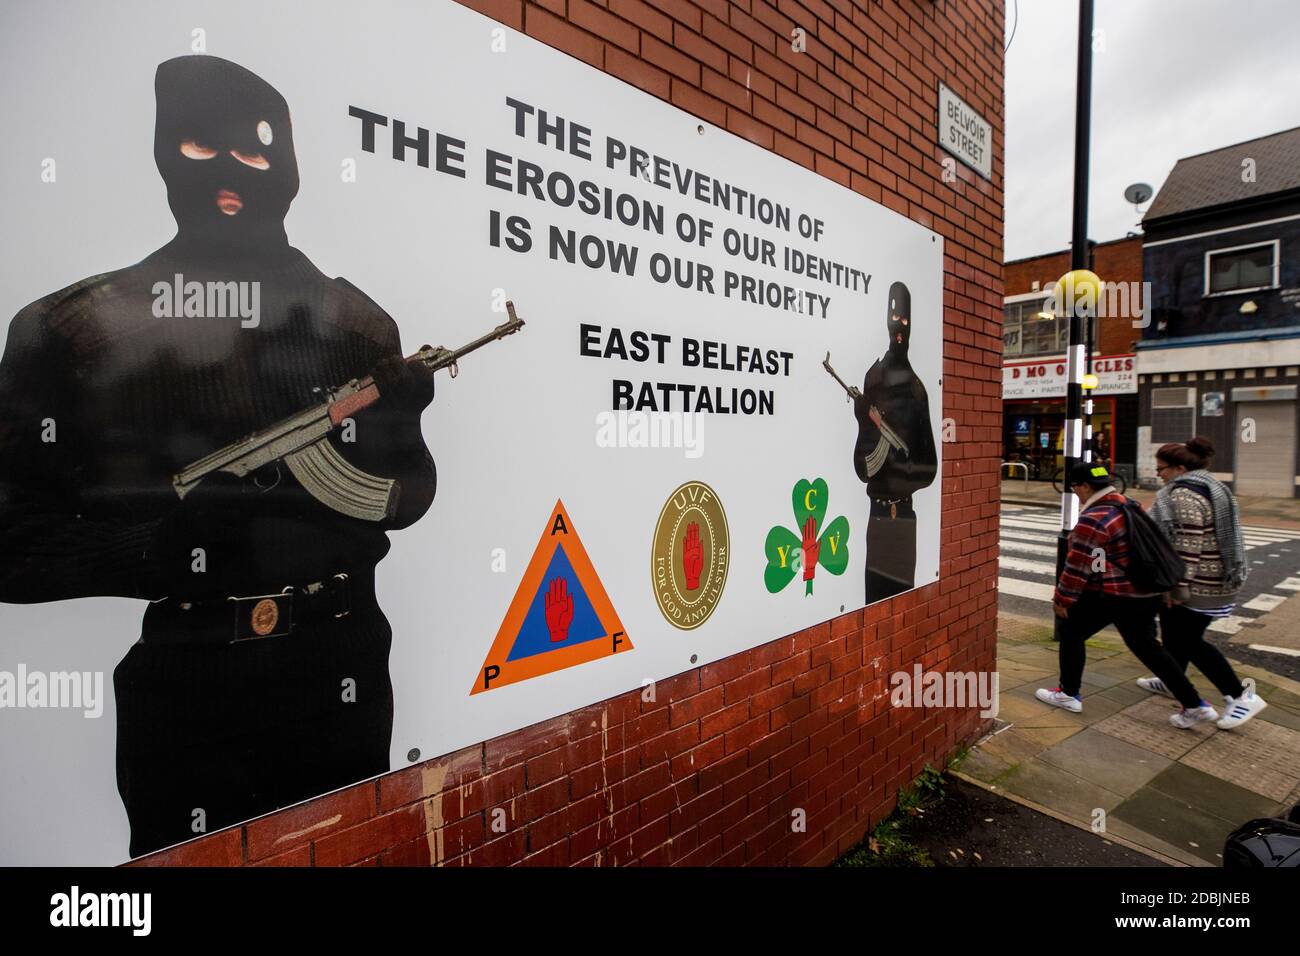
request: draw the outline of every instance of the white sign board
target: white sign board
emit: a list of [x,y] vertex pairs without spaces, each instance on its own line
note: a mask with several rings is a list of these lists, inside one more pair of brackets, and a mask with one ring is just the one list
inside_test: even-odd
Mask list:
[[[1046,397],[1065,397],[1067,380],[1067,365],[1064,357],[1052,357],[1044,360],[1007,362],[1003,366],[1003,400]],[[1138,391],[1134,353],[1108,356],[1096,356],[1093,360],[1093,373],[1098,376],[1099,383],[1093,394],[1134,394]]]
[[939,83],[938,137],[940,145],[986,179],[990,179],[992,174],[992,151],[993,147],[992,128],[988,122],[944,84]]
[[[574,710],[753,647],[939,577],[943,239],[902,216],[466,8],[441,0],[376,5],[239,2],[7,6],[0,74],[7,88],[0,123],[24,135],[0,156],[5,211],[0,306],[9,322],[0,384],[0,764],[6,768],[0,863],[116,863],[127,857]],[[431,375],[396,360],[427,343],[457,348],[507,322],[507,300],[526,325]],[[301,411],[300,427],[276,432],[280,456],[257,466],[268,428]],[[85,687],[49,694],[51,674],[84,674]],[[233,444],[219,472],[185,468]],[[822,364],[831,367],[864,397],[852,404]]]

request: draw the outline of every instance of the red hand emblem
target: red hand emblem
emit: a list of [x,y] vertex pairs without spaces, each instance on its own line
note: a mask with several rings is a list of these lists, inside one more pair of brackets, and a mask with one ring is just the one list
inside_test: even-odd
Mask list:
[[802,547],[802,558],[803,580],[808,581],[813,579],[818,558],[820,545],[816,536],[816,519],[810,516],[806,520],[803,530]]
[[564,577],[557,577],[552,581],[545,599],[545,616],[551,642],[563,642],[567,637],[567,633],[573,617],[573,600],[567,591],[567,585]]
[[699,536],[698,524],[693,522],[688,524],[683,543],[683,568],[687,590],[695,590],[699,588],[699,581],[703,566],[703,551]]

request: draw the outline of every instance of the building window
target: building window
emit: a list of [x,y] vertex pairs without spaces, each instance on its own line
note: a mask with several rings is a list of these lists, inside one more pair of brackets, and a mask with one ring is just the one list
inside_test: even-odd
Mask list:
[[1195,388],[1159,388],[1152,390],[1151,441],[1158,445],[1173,442],[1185,442],[1195,434]]
[[1205,258],[1205,295],[1214,295],[1245,292],[1276,287],[1278,283],[1279,242],[1275,240],[1271,242],[1207,252]]
[[1065,318],[1054,315],[1050,303],[1038,294],[1024,299],[1007,302],[1004,307],[1004,357],[1029,357],[1063,352],[1067,346],[1068,334],[1068,322]]

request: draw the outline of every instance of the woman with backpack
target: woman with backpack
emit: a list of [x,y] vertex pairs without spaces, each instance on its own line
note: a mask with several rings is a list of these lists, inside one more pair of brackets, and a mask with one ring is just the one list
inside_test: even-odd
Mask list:
[[1086,658],[1085,641],[1112,623],[1132,653],[1161,678],[1162,684],[1184,707],[1169,720],[1182,729],[1219,717],[1216,711],[1202,700],[1180,666],[1156,640],[1156,617],[1162,601],[1161,591],[1177,583],[1176,555],[1138,504],[1117,492],[1104,465],[1078,462],[1066,479],[1081,503],[1078,521],[1070,534],[1065,562],[1054,595],[1054,613],[1061,619],[1059,649],[1060,685],[1035,691],[1041,702],[1076,713],[1082,712],[1081,685]]
[[[1268,705],[1255,693],[1253,679],[1240,680],[1223,654],[1203,637],[1214,620],[1228,616],[1234,609],[1236,596],[1248,573],[1237,503],[1226,487],[1205,469],[1215,452],[1209,440],[1198,436],[1185,443],[1164,444],[1156,453],[1157,473],[1165,483],[1151,507],[1151,517],[1173,543],[1186,568],[1178,587],[1167,595],[1159,614],[1161,638],[1165,648],[1184,671],[1188,663],[1194,664],[1225,697],[1224,715],[1216,724],[1222,729],[1233,729],[1251,719]],[[1173,696],[1159,677],[1140,678],[1137,683],[1147,691]]]

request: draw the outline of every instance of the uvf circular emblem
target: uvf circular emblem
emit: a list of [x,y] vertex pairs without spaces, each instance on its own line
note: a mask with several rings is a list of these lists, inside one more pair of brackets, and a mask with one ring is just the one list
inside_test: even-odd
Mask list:
[[674,491],[662,509],[655,529],[652,546],[652,583],[659,609],[669,623],[683,630],[695,629],[708,619],[718,604],[726,581],[730,558],[729,533],[725,513],[717,495],[708,485],[693,480],[684,484]]
[[251,628],[256,635],[265,636],[271,633],[275,628],[279,618],[279,608],[274,600],[268,598],[260,601],[253,608],[251,614]]

